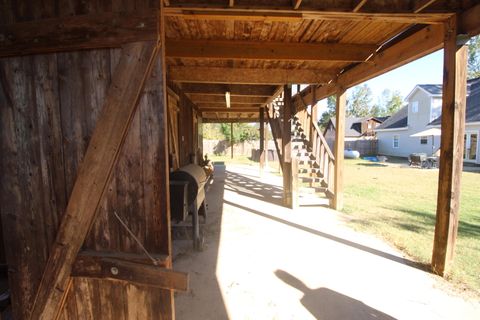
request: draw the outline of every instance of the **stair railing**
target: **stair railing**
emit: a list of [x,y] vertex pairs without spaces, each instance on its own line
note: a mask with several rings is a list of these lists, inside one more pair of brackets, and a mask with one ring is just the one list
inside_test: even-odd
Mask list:
[[327,188],[326,192],[329,197],[333,197],[334,183],[334,174],[335,158],[315,120],[312,119],[311,115],[306,108],[303,108],[297,112],[296,116],[303,130],[307,144],[311,151],[319,168],[320,173],[323,178],[323,185]]

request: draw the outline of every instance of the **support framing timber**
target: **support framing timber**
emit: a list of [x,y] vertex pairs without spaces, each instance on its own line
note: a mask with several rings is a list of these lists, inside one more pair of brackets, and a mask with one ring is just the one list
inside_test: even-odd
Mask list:
[[436,218],[435,233],[432,257],[432,272],[443,276],[448,269],[449,263],[453,260],[459,220],[460,185],[463,164],[466,100],[467,47],[463,46],[458,48],[456,42],[456,19],[452,18],[445,25],[444,66],[443,93],[441,129],[442,129],[440,163]]
[[335,143],[334,154],[335,158],[334,175],[334,189],[333,208],[336,210],[343,210],[343,187],[344,153],[344,141],[345,123],[346,101],[346,93],[344,89],[336,94],[336,122]]
[[265,128],[264,123],[265,125],[264,108],[260,106],[259,111],[259,115],[260,129],[259,127],[260,135],[260,141],[259,150],[260,148],[259,163],[260,173],[262,176],[265,168]]
[[291,130],[292,108],[291,90],[291,86],[285,85],[284,88],[284,92],[283,119],[282,141],[283,159],[283,188],[284,198],[283,196],[284,206],[289,208],[293,208],[293,190],[292,179],[293,175],[292,168],[291,141]]
[[157,42],[142,42],[129,44],[124,47],[100,116],[92,136],[61,222],[57,236],[50,253],[31,313],[30,319],[56,319],[71,283],[71,271],[77,255],[94,220],[97,209],[110,179],[111,175],[137,107],[140,94],[151,70],[159,49]]

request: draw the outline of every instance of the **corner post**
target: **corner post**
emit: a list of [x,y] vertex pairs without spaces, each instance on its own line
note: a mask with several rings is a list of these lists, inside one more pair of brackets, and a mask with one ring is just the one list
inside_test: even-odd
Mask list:
[[259,111],[259,115],[260,129],[259,127],[260,135],[260,142],[259,147],[260,151],[259,160],[260,175],[263,176],[265,165],[265,129],[264,122],[265,124],[264,112],[264,108],[260,106]]
[[336,210],[343,210],[343,187],[344,153],[344,137],[345,129],[346,95],[345,90],[342,88],[336,95],[336,122],[335,143],[334,154],[335,158],[334,175],[334,189],[333,208]]
[[283,134],[282,138],[283,158],[283,191],[284,195],[283,199],[284,205],[289,208],[293,208],[293,200],[292,169],[291,144],[291,127],[292,111],[291,90],[291,86],[285,85],[284,88],[283,123]]
[[467,49],[465,45],[458,46],[456,42],[457,28],[457,17],[453,17],[445,23],[443,95],[441,127],[442,131],[438,190],[435,232],[432,259],[432,272],[443,276],[448,269],[449,265],[453,260],[458,227],[459,215],[460,185],[463,163],[464,134],[465,129],[466,95],[466,81]]

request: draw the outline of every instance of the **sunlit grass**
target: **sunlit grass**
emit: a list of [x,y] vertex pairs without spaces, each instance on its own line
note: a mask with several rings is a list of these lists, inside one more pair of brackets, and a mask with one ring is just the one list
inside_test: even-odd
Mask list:
[[[418,261],[424,263],[430,263],[433,244],[438,176],[438,170],[430,170],[393,166],[385,166],[360,160],[346,160],[345,171],[345,206],[344,210],[352,219],[352,224],[355,228],[377,234],[386,239]],[[480,173],[470,173],[464,172],[462,177],[460,222],[456,250],[456,257],[448,276],[454,283],[473,290],[480,295]]]

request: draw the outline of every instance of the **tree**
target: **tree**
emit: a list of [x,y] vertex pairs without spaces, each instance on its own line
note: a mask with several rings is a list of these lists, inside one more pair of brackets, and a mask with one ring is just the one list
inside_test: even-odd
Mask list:
[[[259,128],[258,124],[253,125],[246,123],[233,123],[233,143],[256,140],[260,139],[259,138]],[[230,141],[231,133],[231,123],[222,123],[220,126],[222,132],[225,138],[225,140]]]
[[475,78],[480,77],[480,35],[475,37],[471,38],[468,44],[468,79],[472,79]]
[[330,119],[331,118],[335,116],[336,112],[336,96],[332,95],[334,96],[329,96],[327,99],[327,109],[324,113],[323,111],[321,118],[318,122],[319,128],[323,131],[327,126]]
[[372,115],[378,116],[382,116],[391,115],[398,111],[402,107],[403,103],[403,98],[398,90],[392,91],[386,88],[382,93],[378,103],[378,114],[372,113]]
[[355,87],[353,89],[349,95],[347,102],[346,112],[348,116],[365,117],[370,115],[371,111],[370,106],[372,99],[372,93],[370,89],[367,84],[363,84]]

